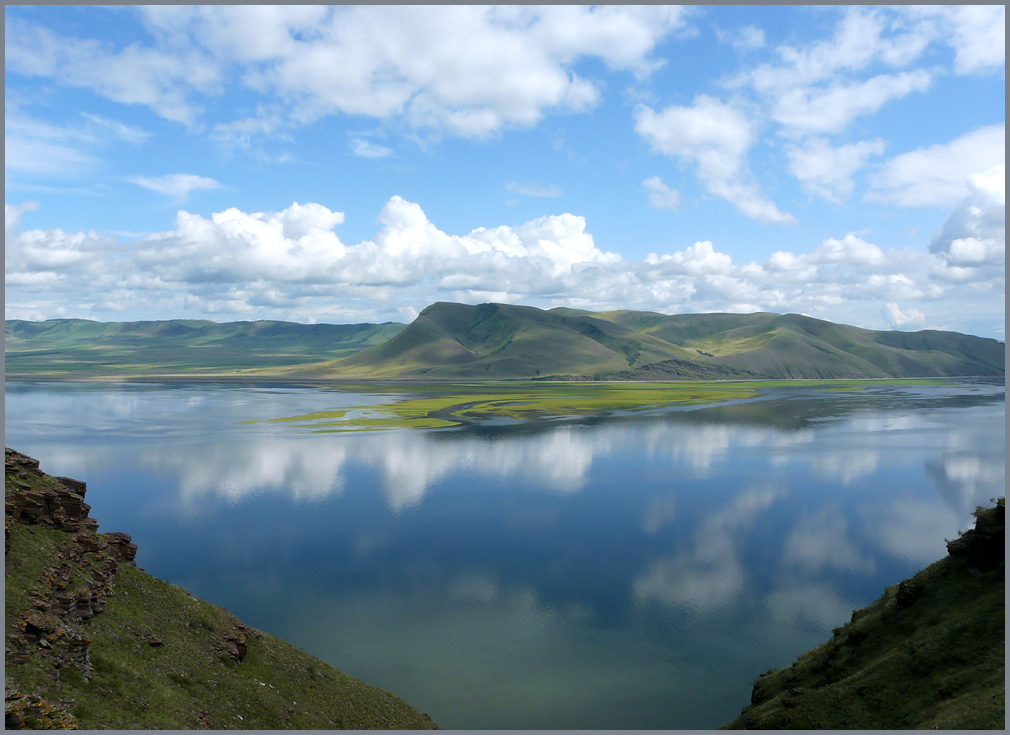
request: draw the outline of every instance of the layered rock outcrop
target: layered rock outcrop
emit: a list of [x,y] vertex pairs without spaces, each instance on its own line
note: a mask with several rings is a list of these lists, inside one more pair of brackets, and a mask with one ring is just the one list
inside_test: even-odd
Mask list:
[[85,501],[85,483],[43,474],[37,461],[8,449],[6,453],[6,620],[6,728],[171,729],[390,729],[435,729],[432,719],[390,694],[352,678],[287,643],[249,627],[229,613],[135,567],[136,547],[127,533],[98,533]]
[[[105,610],[108,597],[114,593],[113,580],[121,563],[134,563],[137,548],[127,533],[98,534],[98,523],[89,516],[90,506],[84,501],[86,483],[69,478],[48,476],[39,470],[39,461],[7,448],[5,453],[5,549],[9,551],[14,523],[56,529],[70,534],[71,543],[62,545],[49,566],[27,592],[31,608],[6,625],[6,656],[8,663],[16,665],[35,657],[47,660],[57,671],[75,666],[86,679],[92,675],[88,650],[90,639],[79,625]],[[7,727],[26,727],[25,722],[36,722],[55,727],[69,727],[73,717],[45,700],[7,691]]]
[[44,525],[70,532],[77,532],[83,528],[97,530],[97,522],[88,515],[91,507],[84,502],[86,483],[63,477],[48,477],[39,470],[39,461],[7,448],[5,452],[5,483],[8,489],[5,495],[6,529],[5,547],[9,548],[9,527],[6,523],[23,522],[35,525]]
[[38,696],[24,693],[7,684],[5,688],[5,729],[79,729],[75,719],[70,713]]

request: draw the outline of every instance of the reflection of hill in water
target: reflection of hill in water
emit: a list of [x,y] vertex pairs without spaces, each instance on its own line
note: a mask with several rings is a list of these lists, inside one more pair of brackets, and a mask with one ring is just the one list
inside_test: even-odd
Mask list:
[[[134,530],[151,569],[346,668],[424,705],[434,681],[439,691],[472,692],[475,686],[520,697],[536,684],[536,702],[549,690],[552,712],[569,712],[556,726],[585,723],[585,699],[573,704],[569,690],[551,683],[576,681],[601,716],[632,696],[642,728],[684,723],[710,728],[739,713],[755,676],[821,642],[858,607],[943,554],[945,541],[970,522],[969,510],[1002,490],[1005,422],[1002,383],[969,386],[875,387],[848,393],[788,387],[736,404],[521,425],[331,434],[308,433],[285,423],[238,423],[244,420],[389,399],[391,391],[365,398],[325,390],[201,387],[182,390],[47,387],[8,395],[7,427],[18,430],[17,417],[51,429],[30,448],[37,456],[57,456],[63,474],[88,478],[111,523]],[[444,724],[487,722],[486,701],[460,696],[473,709],[461,720],[438,716]],[[416,670],[404,670],[402,651],[416,651]],[[740,693],[730,705],[715,690]],[[615,694],[615,677],[630,688]]]
[[707,406],[669,407],[652,410],[617,412],[604,416],[577,416],[518,422],[472,421],[464,429],[438,432],[432,436],[438,441],[453,441],[465,436],[474,435],[488,437],[534,435],[555,429],[560,425],[589,426],[630,423],[672,423],[691,426],[718,423],[789,430],[809,428],[810,422],[844,418],[865,411],[881,411],[962,409],[1005,403],[1003,381],[978,379],[979,393],[965,394],[953,388],[945,395],[935,395],[943,386],[930,386],[927,390],[912,388],[870,388],[847,392],[819,391],[813,388],[789,389],[765,389],[763,394],[755,398],[733,400],[724,404]]

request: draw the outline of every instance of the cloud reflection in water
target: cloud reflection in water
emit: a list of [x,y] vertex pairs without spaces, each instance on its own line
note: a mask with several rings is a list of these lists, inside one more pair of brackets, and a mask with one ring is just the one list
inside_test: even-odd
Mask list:
[[786,491],[769,488],[757,488],[748,491],[736,498],[729,506],[705,519],[695,534],[693,548],[688,552],[678,555],[664,557],[653,562],[645,572],[635,577],[633,584],[634,596],[642,603],[652,598],[671,605],[698,610],[708,610],[726,605],[732,602],[742,590],[745,580],[745,569],[740,557],[739,542],[740,532],[757,522],[761,514],[778,499],[786,495]]
[[[219,603],[266,617],[277,632],[354,671],[402,693],[439,691],[472,704],[475,716],[492,708],[501,681],[553,712],[561,689],[584,686],[586,697],[570,706],[591,721],[618,679],[631,698],[653,685],[662,707],[686,707],[738,675],[741,692],[767,664],[769,651],[801,652],[890,584],[943,554],[943,541],[968,523],[971,509],[1003,490],[1003,403],[980,407],[979,413],[899,407],[866,399],[781,400],[628,419],[449,430],[330,434],[304,433],[284,423],[240,424],[246,419],[312,410],[337,398],[307,389],[265,393],[199,388],[198,394],[132,390],[125,401],[104,400],[99,392],[76,401],[79,422],[59,400],[11,395],[6,424],[49,471],[88,479],[99,514],[140,535],[146,566],[179,583],[197,583]],[[724,670],[705,662],[721,657],[729,662]],[[402,651],[417,652],[407,672]],[[668,684],[675,670],[680,689],[673,695]]]

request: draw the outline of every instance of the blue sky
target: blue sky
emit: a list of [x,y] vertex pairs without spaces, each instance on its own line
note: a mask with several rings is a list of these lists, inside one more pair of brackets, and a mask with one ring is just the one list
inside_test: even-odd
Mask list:
[[152,7],[8,6],[5,10],[5,314],[7,318],[286,320],[309,322],[407,321],[434,300],[684,312],[737,311],[795,312],[871,328],[948,329],[1005,338],[1005,9],[991,6],[869,7],[721,6],[681,7]]

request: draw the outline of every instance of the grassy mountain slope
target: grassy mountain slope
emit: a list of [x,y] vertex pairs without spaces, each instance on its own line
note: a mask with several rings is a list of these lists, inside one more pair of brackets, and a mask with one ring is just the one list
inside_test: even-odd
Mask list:
[[837,324],[796,314],[691,314],[667,316],[642,312],[610,312],[597,315],[643,330],[693,351],[697,360],[739,369],[746,369],[773,378],[844,378],[929,377],[1003,374],[1005,370],[1005,347],[999,341],[950,332],[927,330],[918,332],[878,331]]
[[806,654],[789,667],[762,675],[753,687],[752,702],[727,729],[1005,729],[1005,500],[1000,498],[995,508],[977,510],[976,527],[948,545],[949,555],[908,580],[887,589],[879,600],[852,615],[851,622],[835,630],[833,639]]
[[558,375],[580,375],[627,368],[671,358],[689,358],[689,353],[683,348],[612,322],[581,314],[561,314],[529,307],[499,304],[465,305],[440,302],[428,307],[404,330],[386,343],[364,351],[334,364],[333,369],[336,374],[359,377],[416,377],[450,379],[493,379]]
[[483,379],[569,377],[626,380],[740,378],[855,378],[926,377],[1004,374],[1004,346],[999,341],[946,332],[877,332],[797,315],[755,314],[695,314],[671,316],[647,312],[622,311],[597,313],[565,308],[547,310],[499,304],[468,305],[437,303],[425,309],[413,323],[389,341],[328,365],[323,372],[340,377]]
[[219,375],[303,379],[405,379],[468,380],[537,379],[656,380],[685,379],[844,379],[1004,375],[1006,346],[999,341],[950,332],[934,331],[907,332],[866,330],[794,314],[693,314],[671,315],[633,311],[592,312],[566,308],[543,310],[532,307],[489,303],[475,306],[440,302],[426,308],[411,324],[304,325],[281,322],[242,322],[227,324],[184,320],[103,324],[78,320],[57,320],[38,323],[7,321],[5,335],[8,375],[18,377]]
[[138,569],[132,561],[136,548],[125,534],[100,534],[83,501],[84,483],[42,474],[36,461],[7,449],[5,453],[5,634],[7,727],[64,727],[128,729],[433,729],[431,720],[391,694],[358,681],[285,642],[245,626],[232,615]]
[[302,364],[343,357],[370,346],[382,343],[404,328],[400,323],[339,325],[267,321],[220,323],[192,320],[106,323],[75,319],[35,322],[9,320],[5,322],[5,368],[9,376],[137,375],[174,373],[215,374]]
[[[820,378],[942,376],[1003,374],[1005,367],[1005,347],[997,341],[950,332],[928,331],[910,333],[867,330],[792,314],[774,317],[770,320],[691,341],[691,346],[714,354],[713,360],[729,366],[751,365],[753,369],[779,377]],[[750,344],[760,344],[760,349],[740,349]]]

